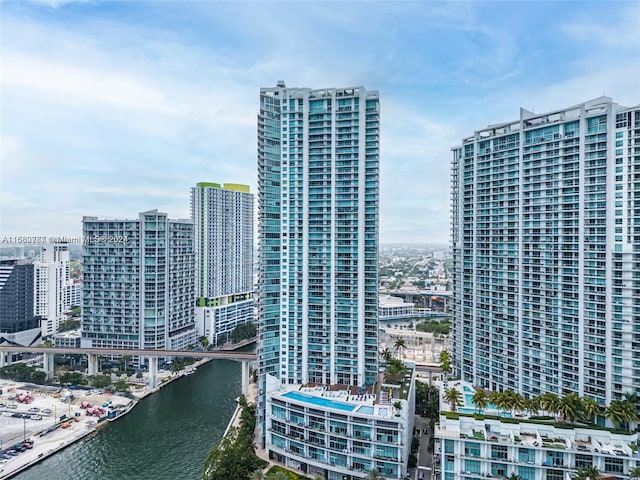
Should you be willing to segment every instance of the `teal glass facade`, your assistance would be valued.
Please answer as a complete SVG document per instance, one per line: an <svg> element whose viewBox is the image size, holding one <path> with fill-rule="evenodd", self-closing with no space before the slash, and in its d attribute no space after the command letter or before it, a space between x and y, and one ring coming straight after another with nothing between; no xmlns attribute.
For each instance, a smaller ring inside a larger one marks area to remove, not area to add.
<svg viewBox="0 0 640 480"><path fill-rule="evenodd" d="M377 372L377 294L379 174L379 94L362 88L328 89L287 88L282 84L274 88L261 88L258 124L259 272L259 371L261 375L270 374L289 384L303 383L338 384L360 386L373 385Z"/></svg>

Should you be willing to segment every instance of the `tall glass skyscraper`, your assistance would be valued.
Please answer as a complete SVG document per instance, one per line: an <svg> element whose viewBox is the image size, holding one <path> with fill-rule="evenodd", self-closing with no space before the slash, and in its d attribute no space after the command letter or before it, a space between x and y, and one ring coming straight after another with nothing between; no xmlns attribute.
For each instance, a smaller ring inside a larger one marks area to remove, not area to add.
<svg viewBox="0 0 640 480"><path fill-rule="evenodd" d="M491 390L512 389L532 397L548 391L563 395L573 392L607 404L629 392L640 393L640 251L640 107L624 108L605 96L576 106L541 114L521 110L519 120L493 125L474 133L453 150L452 174L453 322L452 346L455 369L464 379Z"/></svg>
<svg viewBox="0 0 640 480"><path fill-rule="evenodd" d="M283 383L306 383L356 385L373 385L377 372L377 297L379 172L379 93L362 88L332 89L286 88L283 81L276 88L261 88L258 122L258 185L260 229L259 311L260 325L260 374L272 374Z"/></svg>

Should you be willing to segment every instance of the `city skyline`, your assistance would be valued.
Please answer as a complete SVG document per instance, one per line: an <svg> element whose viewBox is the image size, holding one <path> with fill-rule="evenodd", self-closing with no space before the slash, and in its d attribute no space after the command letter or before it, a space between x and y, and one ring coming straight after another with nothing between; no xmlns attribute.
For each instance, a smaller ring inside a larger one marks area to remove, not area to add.
<svg viewBox="0 0 640 480"><path fill-rule="evenodd" d="M485 125L511 118L517 106L542 112L606 94L631 107L639 75L637 23L639 5L626 3L401 3L295 4L130 2L2 2L2 61L0 231L2 235L80 235L83 215L127 217L128 212L158 207L174 218L188 217L188 188L199 180L225 178L256 187L256 89L283 79L293 86L339 85L375 88L384 95L381 152L380 243L448 242L450 147L463 135ZM288 32L295 21L295 35Z"/></svg>

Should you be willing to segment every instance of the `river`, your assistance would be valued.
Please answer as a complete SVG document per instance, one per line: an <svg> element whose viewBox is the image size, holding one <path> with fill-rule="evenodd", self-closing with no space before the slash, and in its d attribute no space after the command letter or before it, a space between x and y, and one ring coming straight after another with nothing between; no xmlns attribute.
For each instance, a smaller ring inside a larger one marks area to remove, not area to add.
<svg viewBox="0 0 640 480"><path fill-rule="evenodd" d="M140 402L129 414L100 430L94 435L72 445L15 477L16 480L197 480L201 479L204 461L210 449L221 437L235 409L235 400L241 393L241 367L239 363L226 360L215 360L199 367L196 374L178 379Z"/></svg>

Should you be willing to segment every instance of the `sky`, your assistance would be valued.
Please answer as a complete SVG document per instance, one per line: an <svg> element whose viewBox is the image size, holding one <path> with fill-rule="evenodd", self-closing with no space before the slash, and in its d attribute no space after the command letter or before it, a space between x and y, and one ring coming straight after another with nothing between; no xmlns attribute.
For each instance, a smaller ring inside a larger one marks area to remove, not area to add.
<svg viewBox="0 0 640 480"><path fill-rule="evenodd" d="M0 0L0 241L11 236L81 236L83 215L111 218L136 218L139 212L156 208L174 218L189 218L190 188L200 181L249 184L257 194L257 118L260 87L273 87L281 79L290 87L320 88L362 86L380 93L381 110L380 199L380 243L449 243L451 148L486 125L518 120L520 106L539 113L568 107L606 94L625 107L640 104L640 2L562 2L284 1L136 1Z"/></svg>

